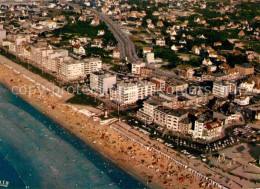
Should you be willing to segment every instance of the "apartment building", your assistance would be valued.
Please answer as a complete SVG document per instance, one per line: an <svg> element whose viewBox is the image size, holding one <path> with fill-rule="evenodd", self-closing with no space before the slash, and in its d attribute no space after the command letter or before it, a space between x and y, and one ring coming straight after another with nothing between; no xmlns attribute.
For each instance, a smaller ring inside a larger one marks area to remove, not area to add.
<svg viewBox="0 0 260 189"><path fill-rule="evenodd" d="M138 99L144 99L149 96L152 96L154 93L156 89L155 83L154 85L153 83L146 81L140 81L137 83L138 87Z"/></svg>
<svg viewBox="0 0 260 189"><path fill-rule="evenodd" d="M107 73L106 73L95 72L90 74L90 88L95 91L99 93L100 95L104 96L108 94L109 90L110 89L116 84L117 80L116 75L114 75Z"/></svg>
<svg viewBox="0 0 260 189"><path fill-rule="evenodd" d="M140 119L148 121L148 123L149 123L153 122L154 118L154 113L155 109L159 107L160 106L167 106L169 102L169 101L166 100L157 96L153 96L147 100L143 102L143 108L139 109L137 113L137 117L141 118Z"/></svg>
<svg viewBox="0 0 260 189"><path fill-rule="evenodd" d="M110 99L117 102L122 105L133 104L137 102L137 101L148 97L153 95L155 91L155 86L153 83L146 81L139 81L141 82L131 83L120 83L110 90Z"/></svg>
<svg viewBox="0 0 260 189"><path fill-rule="evenodd" d="M30 42L30 38L29 36L21 35L8 35L7 38L9 41L9 51L13 53L16 53L20 55L20 54L22 51L22 47L25 43Z"/></svg>
<svg viewBox="0 0 260 189"><path fill-rule="evenodd" d="M131 71L133 74L140 75L141 71L142 70L140 69L145 67L145 63L138 62L136 63L132 63L131 67Z"/></svg>
<svg viewBox="0 0 260 189"><path fill-rule="evenodd" d="M240 72L238 73L242 76L245 76L254 74L254 69L255 69L253 65L252 64L244 63L246 64L239 65L235 65L235 71Z"/></svg>
<svg viewBox="0 0 260 189"><path fill-rule="evenodd" d="M98 72L102 70L102 60L101 60L97 58L90 58L88 59L84 59L84 71L86 75L90 74L94 72Z"/></svg>
<svg viewBox="0 0 260 189"><path fill-rule="evenodd" d="M48 60L48 58L49 54L53 53L53 47L50 45L46 43L39 43L35 45L32 45L31 48L31 55L30 57L31 61L32 61L37 64L44 66Z"/></svg>
<svg viewBox="0 0 260 189"><path fill-rule="evenodd" d="M202 92L195 95L189 94L187 93L183 93L178 95L172 94L168 94L160 93L159 96L160 97L171 102L171 106L170 107L174 109L184 108L187 107L191 107L195 106L199 104L208 104L209 100L209 97L207 93Z"/></svg>
<svg viewBox="0 0 260 189"><path fill-rule="evenodd" d="M146 53L145 57L146 59L146 61L148 64L156 62L155 61L155 57L154 53Z"/></svg>
<svg viewBox="0 0 260 189"><path fill-rule="evenodd" d="M78 61L75 60L71 58L72 59L67 59L63 62L61 63L60 72L61 75L64 79L69 80L74 80L78 79L82 77L85 77L84 68L84 62Z"/></svg>
<svg viewBox="0 0 260 189"><path fill-rule="evenodd" d="M150 81L156 85L156 90L159 91L165 91L165 89L166 81L162 79L156 78L152 78Z"/></svg>
<svg viewBox="0 0 260 189"><path fill-rule="evenodd" d="M213 87L213 92L212 92L214 96L222 98L227 98L230 92L230 87L229 85L224 83L225 82L214 82Z"/></svg>
<svg viewBox="0 0 260 189"><path fill-rule="evenodd" d="M111 100L115 101L121 105L125 105L132 104L136 103L136 102L138 99L138 88L136 83L120 83L115 86L115 87L110 90L110 100Z"/></svg>
<svg viewBox="0 0 260 189"><path fill-rule="evenodd" d="M165 86L165 92L168 93L182 92L186 90L188 87L188 83L174 82L176 81L172 82L170 81L166 83Z"/></svg>
<svg viewBox="0 0 260 189"><path fill-rule="evenodd" d="M195 121L195 125L193 133L193 137L199 139L207 140L208 141L221 136L222 131L223 127L223 123L218 119L214 120L209 120L208 122L205 118L201 118Z"/></svg>
<svg viewBox="0 0 260 189"><path fill-rule="evenodd" d="M60 67L60 63L63 62L64 58L65 60L67 56L68 58L68 50L62 49L57 49L53 50L54 51L48 53L48 56L43 59L42 65L47 69L51 70L53 72L58 72L58 68Z"/></svg>
<svg viewBox="0 0 260 189"><path fill-rule="evenodd" d="M142 69L141 67L141 71L140 75L142 78L146 78L151 76L153 71L151 71L153 70L145 67L143 67Z"/></svg>
<svg viewBox="0 0 260 189"><path fill-rule="evenodd" d="M158 124L159 125L164 126L168 129L174 131L179 131L180 128L178 127L180 126L179 123L184 119L188 117L188 113L184 110L181 109L175 110L172 109L164 106L158 106L154 111L154 122Z"/></svg>
<svg viewBox="0 0 260 189"><path fill-rule="evenodd" d="M188 134L192 134L192 123L189 118L186 118L182 119L179 123L179 132L186 135Z"/></svg>

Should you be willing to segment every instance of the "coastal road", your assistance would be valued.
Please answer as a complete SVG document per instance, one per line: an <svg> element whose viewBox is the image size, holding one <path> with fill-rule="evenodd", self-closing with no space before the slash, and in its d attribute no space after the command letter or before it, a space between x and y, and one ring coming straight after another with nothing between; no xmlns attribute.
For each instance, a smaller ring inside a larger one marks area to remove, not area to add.
<svg viewBox="0 0 260 189"><path fill-rule="evenodd" d="M140 59L139 58L137 55L135 46L126 33L121 30L120 25L119 25L109 18L109 17L102 13L94 9L88 9L91 11L96 14L99 19L105 22L108 27L118 42L119 48L121 55L122 58L127 58L127 60L131 62L131 63L136 62Z"/></svg>

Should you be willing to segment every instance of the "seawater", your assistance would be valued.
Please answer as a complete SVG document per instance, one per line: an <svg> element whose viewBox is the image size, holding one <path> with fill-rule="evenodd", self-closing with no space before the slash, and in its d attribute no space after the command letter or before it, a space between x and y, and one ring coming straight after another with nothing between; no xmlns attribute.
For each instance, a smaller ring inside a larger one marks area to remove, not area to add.
<svg viewBox="0 0 260 189"><path fill-rule="evenodd" d="M56 188L60 189L85 188L148 188L143 184L108 160L96 151L78 139L73 135L51 120L22 99L14 94L4 86L0 84L0 181L9 181L9 188Z"/></svg>

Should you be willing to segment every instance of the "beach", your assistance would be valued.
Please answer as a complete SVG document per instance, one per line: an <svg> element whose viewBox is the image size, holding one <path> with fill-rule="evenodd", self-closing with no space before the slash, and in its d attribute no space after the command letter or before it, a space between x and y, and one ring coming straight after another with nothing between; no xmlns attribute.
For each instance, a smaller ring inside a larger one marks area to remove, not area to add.
<svg viewBox="0 0 260 189"><path fill-rule="evenodd" d="M33 73L27 72L26 75L21 71L19 67L15 68L15 65L9 64L6 66L0 63L0 82L16 93L27 102L50 118L100 153L133 176L144 183L149 182L148 186L152 188L183 188L185 187L200 188L200 185L204 180L192 174L186 169L176 164L162 155L159 154L152 150L148 150L142 147L131 140L112 129L108 126L102 126L91 118L77 111L72 106L65 103L66 99L71 95L64 93L66 97L64 97L58 93L57 94L53 93L47 89L43 90L44 86L35 82ZM33 94L29 92L32 88L35 92ZM22 87L24 92L19 91Z"/></svg>

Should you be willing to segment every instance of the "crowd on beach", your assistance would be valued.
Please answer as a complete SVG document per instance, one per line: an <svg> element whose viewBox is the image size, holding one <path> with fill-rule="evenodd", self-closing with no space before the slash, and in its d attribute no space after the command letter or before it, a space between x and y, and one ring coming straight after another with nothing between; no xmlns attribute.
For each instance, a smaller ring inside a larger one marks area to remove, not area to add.
<svg viewBox="0 0 260 189"><path fill-rule="evenodd" d="M41 95L37 92L29 98L29 93L20 96L23 98L52 119L96 149L113 161L121 167L129 171L144 182L147 182L152 187L157 187L182 188L191 186L194 188L203 188L207 187L212 188L226 188L221 185L201 174L190 168L178 161L155 148L150 149L150 148L118 131L108 126L102 126L96 122L89 116L85 115L64 103L60 103L60 98L63 97L49 90L45 90L43 94ZM42 84L35 81L28 76L24 75L18 71L0 64L1 71L0 78L0 82L10 88L16 86L35 87L36 91L43 88Z"/></svg>

